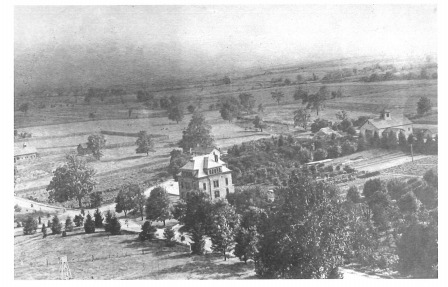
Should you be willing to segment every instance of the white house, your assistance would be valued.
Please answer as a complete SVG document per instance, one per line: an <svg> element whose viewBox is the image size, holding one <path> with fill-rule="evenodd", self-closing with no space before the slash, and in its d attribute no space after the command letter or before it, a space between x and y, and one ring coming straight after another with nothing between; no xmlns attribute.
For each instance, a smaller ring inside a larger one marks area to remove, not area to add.
<svg viewBox="0 0 448 287"><path fill-rule="evenodd" d="M179 194L181 198L184 198L187 192L193 190L199 190L208 193L212 199L223 197L225 198L228 194L234 192L234 186L232 180L231 170L227 168L227 164L220 159L221 154L218 149L214 148L211 151L207 150L208 153L192 157L189 162L182 167L178 175L179 189Z"/></svg>

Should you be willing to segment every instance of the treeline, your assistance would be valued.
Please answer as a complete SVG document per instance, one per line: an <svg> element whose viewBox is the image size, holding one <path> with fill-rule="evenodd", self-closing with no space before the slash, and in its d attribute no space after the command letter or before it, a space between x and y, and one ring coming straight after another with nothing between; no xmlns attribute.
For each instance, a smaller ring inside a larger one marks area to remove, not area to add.
<svg viewBox="0 0 448 287"><path fill-rule="evenodd" d="M360 80L364 82L373 82L384 81L403 80L407 80L430 79L435 79L439 78L437 72L433 72L431 75L426 68L421 69L421 70L420 74L418 74L411 72L400 74L395 73L392 71L388 71L385 73L373 73L369 76L362 77Z"/></svg>
<svg viewBox="0 0 448 287"><path fill-rule="evenodd" d="M343 278L339 268L348 262L357 262L370 267L399 270L404 276L409 275L420 278L430 278L437 277L437 175L433 170L425 173L424 180L410 180L406 182L395 180L387 182L375 179L366 182L361 193L354 187L350 188L346 199L342 199L338 187L321 182L317 182L310 178L291 173L286 185L275 190L274 197L268 192L256 187L239 190L223 199L212 201L206 193L199 191L189 192L174 208L173 215L190 235L192 254L203 255L206 239L210 238L213 252L220 253L225 261L231 252L242 261L254 261L255 271L260 278Z"/></svg>

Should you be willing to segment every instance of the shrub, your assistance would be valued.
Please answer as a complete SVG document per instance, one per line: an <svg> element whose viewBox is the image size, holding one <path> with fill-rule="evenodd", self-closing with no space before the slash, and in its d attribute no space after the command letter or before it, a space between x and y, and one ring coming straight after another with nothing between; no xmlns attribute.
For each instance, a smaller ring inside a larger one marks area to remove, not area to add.
<svg viewBox="0 0 448 287"><path fill-rule="evenodd" d="M117 235L121 234L121 225L117 217L113 216L110 222L110 233L113 235Z"/></svg>
<svg viewBox="0 0 448 287"><path fill-rule="evenodd" d="M355 186L351 186L347 192L346 199L346 200L354 203L358 203L361 202L361 197L357 187Z"/></svg>
<svg viewBox="0 0 448 287"><path fill-rule="evenodd" d="M21 212L22 209L21 208L18 204L15 204L14 207L14 211L17 212Z"/></svg>
<svg viewBox="0 0 448 287"><path fill-rule="evenodd" d="M69 232L73 231L73 223L70 216L69 215L66 219L65 226L65 231Z"/></svg>
<svg viewBox="0 0 448 287"><path fill-rule="evenodd" d="M59 219L56 214L53 218L51 227L52 233L53 234L61 234L62 230L62 225L59 220Z"/></svg>
<svg viewBox="0 0 448 287"><path fill-rule="evenodd" d="M78 227L82 226L84 221L84 217L80 214L81 215L75 215L74 220L75 226Z"/></svg>
<svg viewBox="0 0 448 287"><path fill-rule="evenodd" d="M47 236L47 229L45 225L46 224L42 224L42 228L41 231L43 235L43 238L46 238Z"/></svg>
<svg viewBox="0 0 448 287"><path fill-rule="evenodd" d="M85 233L90 234L95 232L95 223L90 214L89 212L86 217L86 222L85 220L84 227Z"/></svg>
<svg viewBox="0 0 448 287"><path fill-rule="evenodd" d="M164 236L167 242L166 243L167 246L174 246L175 242L174 243L173 239L175 235L175 234L172 228L170 227L166 227L164 231Z"/></svg>
<svg viewBox="0 0 448 287"><path fill-rule="evenodd" d="M157 230L154 226L153 227L149 221L145 221L145 222L142 226L142 230L139 234L139 239L142 241L147 240L151 240L156 238L155 233Z"/></svg>
<svg viewBox="0 0 448 287"><path fill-rule="evenodd" d="M26 235L34 234L36 232L37 226L37 222L32 216L28 216L23 226L23 234Z"/></svg>

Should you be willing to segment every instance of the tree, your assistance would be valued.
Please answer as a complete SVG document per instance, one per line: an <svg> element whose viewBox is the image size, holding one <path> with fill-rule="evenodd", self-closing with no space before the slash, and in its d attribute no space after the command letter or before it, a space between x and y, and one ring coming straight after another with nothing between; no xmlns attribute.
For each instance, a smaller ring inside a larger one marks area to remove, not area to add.
<svg viewBox="0 0 448 287"><path fill-rule="evenodd" d="M398 200L397 204L401 212L406 214L414 214L419 210L421 203L412 191L410 191L405 194Z"/></svg>
<svg viewBox="0 0 448 287"><path fill-rule="evenodd" d="M65 231L68 232L72 232L74 227L73 228L73 223L71 217L69 216L67 216L65 223Z"/></svg>
<svg viewBox="0 0 448 287"><path fill-rule="evenodd" d="M326 87L327 86L321 86L319 90L316 94L310 94L304 103L306 103L308 109L316 110L317 117L319 115L319 111L323 108L328 97L328 93L329 93Z"/></svg>
<svg viewBox="0 0 448 287"><path fill-rule="evenodd" d="M14 206L14 210L15 212L19 212L23 209L17 204L15 204Z"/></svg>
<svg viewBox="0 0 448 287"><path fill-rule="evenodd" d="M320 149L322 148L318 149L314 152L313 159L314 161L318 161L326 159L328 154L327 155L327 151L324 149Z"/></svg>
<svg viewBox="0 0 448 287"><path fill-rule="evenodd" d="M372 197L375 192L378 191L385 191L385 188L384 183L380 178L377 178L373 179L369 179L369 180L365 182L363 189L363 194L367 199Z"/></svg>
<svg viewBox="0 0 448 287"><path fill-rule="evenodd" d="M264 113L265 108L264 107L262 103L261 102L258 106L258 113Z"/></svg>
<svg viewBox="0 0 448 287"><path fill-rule="evenodd" d="M194 224L191 230L191 240L193 241L191 244L191 248L192 254L201 255L204 253L205 240L204 235L204 230L201 223L197 222L199 223Z"/></svg>
<svg viewBox="0 0 448 287"><path fill-rule="evenodd" d="M183 133L182 138L178 145L185 151L187 151L191 148L202 147L204 148L213 146L214 142L213 136L211 134L211 126L206 123L204 116L200 113L194 113L190 122L187 128Z"/></svg>
<svg viewBox="0 0 448 287"><path fill-rule="evenodd" d="M346 200L353 203L360 203L361 201L361 197L359 192L357 186L351 186L347 192L346 199Z"/></svg>
<svg viewBox="0 0 448 287"><path fill-rule="evenodd" d="M242 107L238 99L232 96L228 96L221 100L220 111L221 116L224 120L228 120L230 122L235 118L239 116L241 112Z"/></svg>
<svg viewBox="0 0 448 287"><path fill-rule="evenodd" d="M30 106L29 103L24 103L19 106L19 111L24 112L22 113L27 114L28 111Z"/></svg>
<svg viewBox="0 0 448 287"><path fill-rule="evenodd" d="M303 108L300 108L294 112L294 126L300 126L304 128L306 131L308 124L308 122L311 116L308 110Z"/></svg>
<svg viewBox="0 0 448 287"><path fill-rule="evenodd" d="M425 114L431 110L432 106L432 104L429 98L425 97L421 97L417 104L417 112L420 116L421 115Z"/></svg>
<svg viewBox="0 0 448 287"><path fill-rule="evenodd" d="M164 227L166 220L171 218L171 203L168 194L164 188L159 186L150 191L150 195L147 199L146 204L146 219L154 221L163 221Z"/></svg>
<svg viewBox="0 0 448 287"><path fill-rule="evenodd" d="M135 210L139 212L141 216L142 221L143 220L145 205L147 199L141 187L137 184L133 184L131 187L132 190L134 190L134 194L135 194L134 198L135 204Z"/></svg>
<svg viewBox="0 0 448 287"><path fill-rule="evenodd" d="M188 161L190 157L188 154L182 152L181 150L173 149L170 153L170 163L168 167L168 170L172 175L176 182L177 180L177 175L180 171L180 168L184 166Z"/></svg>
<svg viewBox="0 0 448 287"><path fill-rule="evenodd" d="M212 218L212 203L209 195L201 191L192 191L187 193L185 199L179 200L174 209L173 214L174 218L178 220L180 224L183 224L186 230L192 230L198 224L200 225L200 229L206 234L210 234L212 223L211 216Z"/></svg>
<svg viewBox="0 0 448 287"><path fill-rule="evenodd" d="M82 226L84 221L84 217L80 214L79 215L75 215L74 220L75 226L78 227Z"/></svg>
<svg viewBox="0 0 448 287"><path fill-rule="evenodd" d="M235 236L235 232L239 222L238 217L234 209L225 199L214 203L213 214L213 227L211 236L212 246L212 251L218 252L222 254L225 261L227 258L227 254L233 250L233 244Z"/></svg>
<svg viewBox="0 0 448 287"><path fill-rule="evenodd" d="M397 252L399 259L399 269L404 275L411 274L417 278L437 278L438 254L438 240L437 223L433 220L428 224L413 221L404 231L400 239L397 243Z"/></svg>
<svg viewBox="0 0 448 287"><path fill-rule="evenodd" d="M88 137L87 144L87 148L91 151L93 156L98 160L103 156L103 153L101 151L102 148L104 148L106 140L105 139L103 134L94 134L96 135L91 135Z"/></svg>
<svg viewBox="0 0 448 287"><path fill-rule="evenodd" d="M103 218L102 214L98 208L97 208L94 214L94 223L96 228L100 228L103 227Z"/></svg>
<svg viewBox="0 0 448 287"><path fill-rule="evenodd" d="M154 226L153 227L149 221L145 221L145 222L142 226L141 230L142 230L139 234L139 239L142 241L147 240L151 240L156 238L155 233L157 230Z"/></svg>
<svg viewBox="0 0 448 287"><path fill-rule="evenodd" d="M241 93L240 95L239 93L239 98L241 106L245 109L246 113L248 113L252 111L255 105L255 100L252 94L248 93Z"/></svg>
<svg viewBox="0 0 448 287"><path fill-rule="evenodd" d="M400 148L404 151L408 149L406 137L404 133L404 132L401 131L399 134L398 139L398 144Z"/></svg>
<svg viewBox="0 0 448 287"><path fill-rule="evenodd" d="M393 149L397 148L398 144L398 140L397 135L394 131L391 130L388 134L387 139L387 145L389 149Z"/></svg>
<svg viewBox="0 0 448 287"><path fill-rule="evenodd" d="M358 139L357 145L358 147L358 151L364 151L366 148L366 141L364 133L360 133Z"/></svg>
<svg viewBox="0 0 448 287"><path fill-rule="evenodd" d="M267 217L261 221L258 231L260 235L258 246L258 252L255 257L255 271L262 278L341 278L337 268L344 264L342 255L346 253L349 247L343 243L349 239L347 228L347 218L338 200L338 195L334 188L321 182L316 182L307 177L303 177L292 174L287 187L279 189L278 196L274 202L275 208L269 210Z"/></svg>
<svg viewBox="0 0 448 287"><path fill-rule="evenodd" d="M343 156L344 155L348 155L356 152L357 148L356 143L353 143L347 140L342 144L341 148Z"/></svg>
<svg viewBox="0 0 448 287"><path fill-rule="evenodd" d="M144 153L146 153L148 157L150 151L154 152L154 142L150 135L145 131L140 131L138 135L138 139L136 141L137 148L136 151L137 154Z"/></svg>
<svg viewBox="0 0 448 287"><path fill-rule="evenodd" d="M89 212L86 217L86 222L85 220L84 227L85 233L90 234L95 232L95 223L90 214Z"/></svg>
<svg viewBox="0 0 448 287"><path fill-rule="evenodd" d="M160 99L160 107L163 109L168 109L171 103L170 102L169 98L165 97L164 97Z"/></svg>
<svg viewBox="0 0 448 287"><path fill-rule="evenodd" d="M297 83L302 83L304 80L303 76L300 74L299 73L296 77Z"/></svg>
<svg viewBox="0 0 448 287"><path fill-rule="evenodd" d="M336 113L336 118L341 121L348 119L349 119L348 114L346 111L342 110Z"/></svg>
<svg viewBox="0 0 448 287"><path fill-rule="evenodd" d="M132 189L132 184L126 184L121 187L121 188L115 199L115 211L118 213L124 212L125 216L126 218L127 216L127 212L135 208L136 206L134 197L136 196L135 192L136 191Z"/></svg>
<svg viewBox="0 0 448 287"><path fill-rule="evenodd" d="M398 179L392 179L388 181L386 185L388 195L394 200L399 200L406 192L406 186L404 182L402 180Z"/></svg>
<svg viewBox="0 0 448 287"><path fill-rule="evenodd" d="M173 240L175 236L174 229L173 231L172 227L166 227L163 234L167 242L166 241L166 245L170 247L175 245L175 241L173 241Z"/></svg>
<svg viewBox="0 0 448 287"><path fill-rule="evenodd" d="M262 119L263 118L261 118L257 115L253 121L253 123L255 128L259 128L261 133L262 131L263 133L263 128L266 128L267 125L266 125Z"/></svg>
<svg viewBox="0 0 448 287"><path fill-rule="evenodd" d="M376 147L379 147L381 142L378 132L379 131L375 131L372 139L372 145Z"/></svg>
<svg viewBox="0 0 448 287"><path fill-rule="evenodd" d="M113 235L120 235L121 233L121 225L117 217L115 216L113 216L110 221L109 228L109 232Z"/></svg>
<svg viewBox="0 0 448 287"><path fill-rule="evenodd" d="M190 113L194 113L194 112L196 108L194 105L189 105L187 108L188 112Z"/></svg>
<svg viewBox="0 0 448 287"><path fill-rule="evenodd" d="M271 93L272 98L277 102L278 106L280 102L284 97L284 93L281 91L277 90L272 92Z"/></svg>
<svg viewBox="0 0 448 287"><path fill-rule="evenodd" d="M423 177L423 178L426 182L428 184L431 186L432 186L437 189L438 187L438 174L437 169L428 169L430 170L426 171Z"/></svg>
<svg viewBox="0 0 448 287"><path fill-rule="evenodd" d="M47 236L47 229L45 225L46 224L42 224L42 228L41 231L43 235L43 238L46 238Z"/></svg>
<svg viewBox="0 0 448 287"><path fill-rule="evenodd" d="M308 91L304 90L300 85L299 88L295 91L293 96L294 100L298 101L301 100L302 102L306 102L308 98Z"/></svg>
<svg viewBox="0 0 448 287"><path fill-rule="evenodd" d="M250 206L239 212L242 216L235 237L235 248L234 253L242 262L243 260L246 264L248 259L254 259L255 255L258 251L257 247L258 243L259 235L257 229L261 222L262 218L266 216L266 213L263 208L259 208L254 206ZM270 200L266 198L267 202ZM244 194L244 192L239 194ZM238 207L236 209L238 212Z"/></svg>
<svg viewBox="0 0 448 287"><path fill-rule="evenodd" d="M91 168L88 167L85 162L74 155L66 155L66 162L62 167L58 167L53 173L54 175L46 190L49 191L49 197L50 201L54 200L58 202L64 202L74 198L78 200L79 209L83 207L82 203L82 199L92 193L96 184L94 177L96 172Z"/></svg>
<svg viewBox="0 0 448 287"><path fill-rule="evenodd" d="M184 112L183 107L179 104L173 104L169 107L168 112L168 119L173 120L171 121L176 121L176 123L178 123L183 120L184 116Z"/></svg>
<svg viewBox="0 0 448 287"><path fill-rule="evenodd" d="M110 226L113 216L114 218L114 215L109 209L106 213L104 223L105 221L104 226L104 228L106 232L110 232L111 228L111 224Z"/></svg>
<svg viewBox="0 0 448 287"><path fill-rule="evenodd" d="M59 219L57 215L55 215L52 220L51 231L52 229L52 234L61 234L62 230L62 224L61 224Z"/></svg>
<svg viewBox="0 0 448 287"><path fill-rule="evenodd" d="M318 132L319 130L323 128L328 127L330 126L330 122L324 119L323 119L317 118L319 119L315 119L313 123L311 125L311 132L314 133Z"/></svg>
<svg viewBox="0 0 448 287"><path fill-rule="evenodd" d="M227 76L226 75L223 79L223 83L227 85L231 83L231 81L229 77Z"/></svg>
<svg viewBox="0 0 448 287"><path fill-rule="evenodd" d="M37 221L30 215L28 215L23 226L23 234L26 235L34 234L36 232L38 225L37 226Z"/></svg>
<svg viewBox="0 0 448 287"><path fill-rule="evenodd" d="M90 206L91 208L95 208L101 206L103 199L102 192L98 191L99 192L93 192L89 195L90 199Z"/></svg>

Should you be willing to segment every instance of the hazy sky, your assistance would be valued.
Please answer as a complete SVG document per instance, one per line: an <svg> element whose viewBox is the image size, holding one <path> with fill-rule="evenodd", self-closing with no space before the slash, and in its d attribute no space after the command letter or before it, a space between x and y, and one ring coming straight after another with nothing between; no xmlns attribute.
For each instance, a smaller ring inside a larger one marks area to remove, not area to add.
<svg viewBox="0 0 448 287"><path fill-rule="evenodd" d="M192 6L91 6L15 7L15 49L55 46L62 44L81 44L112 41L125 44L131 43L144 47L156 43L179 44L183 49L204 51L212 55L221 54L235 55L239 58L250 57L257 55L268 57L286 56L299 59L311 55L319 55L323 57L340 57L365 54L408 55L434 53L437 48L437 27L436 6L420 5L324 5L302 6Z"/></svg>

